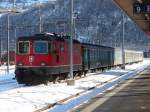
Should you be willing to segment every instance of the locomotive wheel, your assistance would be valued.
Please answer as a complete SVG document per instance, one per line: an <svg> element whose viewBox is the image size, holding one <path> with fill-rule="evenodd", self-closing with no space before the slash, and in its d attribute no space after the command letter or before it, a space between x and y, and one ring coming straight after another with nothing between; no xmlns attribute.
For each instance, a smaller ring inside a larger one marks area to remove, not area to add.
<svg viewBox="0 0 150 112"><path fill-rule="evenodd" d="M22 69L18 69L16 70L15 71L15 78L19 84L23 84L23 74L24 76L23 71Z"/></svg>
<svg viewBox="0 0 150 112"><path fill-rule="evenodd" d="M19 74L15 75L15 78L19 84L23 84L23 80L21 79L23 79L21 75L22 74Z"/></svg>
<svg viewBox="0 0 150 112"><path fill-rule="evenodd" d="M57 81L58 83L59 77L59 76L55 74L55 76L54 74L52 78L53 80L54 85Z"/></svg>

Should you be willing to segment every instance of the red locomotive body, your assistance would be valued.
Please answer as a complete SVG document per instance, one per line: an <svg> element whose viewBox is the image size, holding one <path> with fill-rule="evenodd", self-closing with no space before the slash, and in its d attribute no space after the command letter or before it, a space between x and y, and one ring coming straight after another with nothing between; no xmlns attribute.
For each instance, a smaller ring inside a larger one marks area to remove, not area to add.
<svg viewBox="0 0 150 112"><path fill-rule="evenodd" d="M17 81L20 83L40 83L44 81L53 80L57 78L58 76L61 77L67 77L67 75L69 71L69 41L67 38L67 36L62 38L58 36L55 34L41 34L30 37L22 37L18 38L17 43L16 63L16 70L15 72ZM74 40L73 45L74 46L73 53L73 57L74 71L80 72L82 69L81 45L80 42Z"/></svg>

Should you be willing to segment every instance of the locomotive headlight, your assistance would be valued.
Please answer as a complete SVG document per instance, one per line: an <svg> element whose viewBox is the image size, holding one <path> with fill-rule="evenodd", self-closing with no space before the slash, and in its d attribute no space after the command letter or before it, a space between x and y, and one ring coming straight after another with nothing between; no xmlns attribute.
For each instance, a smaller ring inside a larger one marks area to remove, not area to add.
<svg viewBox="0 0 150 112"><path fill-rule="evenodd" d="M42 62L41 65L41 66L45 66L46 64Z"/></svg>
<svg viewBox="0 0 150 112"><path fill-rule="evenodd" d="M17 64L20 66L23 66L23 64L21 63Z"/></svg>

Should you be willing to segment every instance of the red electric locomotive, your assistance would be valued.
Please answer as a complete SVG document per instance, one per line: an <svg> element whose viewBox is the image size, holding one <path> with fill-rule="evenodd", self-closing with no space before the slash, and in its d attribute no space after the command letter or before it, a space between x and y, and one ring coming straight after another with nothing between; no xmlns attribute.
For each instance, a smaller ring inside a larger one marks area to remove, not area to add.
<svg viewBox="0 0 150 112"><path fill-rule="evenodd" d="M65 36L61 37L55 34L38 34L33 36L21 37L18 38L17 43L16 63L16 68L15 72L18 83L33 84L41 83L46 82L50 80L54 80L58 78L64 78L68 76L69 68L69 41L68 36ZM79 42L75 40L73 42L74 49L73 47L73 57L74 71L80 72L82 71L81 46L80 42Z"/></svg>
<svg viewBox="0 0 150 112"><path fill-rule="evenodd" d="M70 67L69 62L69 38L70 37L66 36L61 37L56 34L39 34L34 36L22 37L18 38L17 43L16 64L16 68L15 72L18 83L31 84L35 84L44 83L50 80L50 81L54 81L59 78L61 78L65 79L68 75ZM123 59L119 57L122 57L121 50L117 50L114 48L106 46L97 45L84 43L80 43L79 41L75 40L73 40L73 70L74 74L80 74L78 75L85 73L89 70L93 71L97 69L101 69L110 68L114 66L121 66L122 64L121 59ZM143 53L141 52L130 51L130 52L125 51L125 63L131 63L135 62L142 61ZM136 55L136 58L132 58L135 57Z"/></svg>

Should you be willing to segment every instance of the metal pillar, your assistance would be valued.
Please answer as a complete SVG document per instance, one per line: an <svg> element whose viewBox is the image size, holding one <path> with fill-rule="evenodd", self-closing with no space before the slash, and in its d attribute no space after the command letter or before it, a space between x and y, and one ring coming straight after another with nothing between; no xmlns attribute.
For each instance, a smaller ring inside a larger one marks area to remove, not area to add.
<svg viewBox="0 0 150 112"><path fill-rule="evenodd" d="M41 34L42 30L42 22L41 11L40 0L39 3L39 31Z"/></svg>
<svg viewBox="0 0 150 112"><path fill-rule="evenodd" d="M125 30L125 21L124 12L123 14L122 17L123 15L122 22L122 69L125 69L125 57L124 44Z"/></svg>
<svg viewBox="0 0 150 112"><path fill-rule="evenodd" d="M70 41L70 79L73 79L73 0L71 0L71 19L70 17L71 21L70 20L71 23L71 28Z"/></svg>
<svg viewBox="0 0 150 112"><path fill-rule="evenodd" d="M15 4L16 0L13 0L13 8L15 8Z"/></svg>
<svg viewBox="0 0 150 112"><path fill-rule="evenodd" d="M77 18L73 17L73 21L74 31L74 39L76 39L77 41L76 30L76 19Z"/></svg>
<svg viewBox="0 0 150 112"><path fill-rule="evenodd" d="M9 20L9 13L7 16L7 73L9 73L9 28L10 30L9 23L10 25Z"/></svg>
<svg viewBox="0 0 150 112"><path fill-rule="evenodd" d="M14 43L15 47L14 45L15 51L15 66L16 64L16 57L17 49L16 51L17 45L17 30L16 32L17 28L16 26L14 30L15 31L15 35L13 36L15 36Z"/></svg>
<svg viewBox="0 0 150 112"><path fill-rule="evenodd" d="M70 51L70 56L69 54L70 58L70 72L69 79L67 81L67 85L75 85L75 80L73 78L73 31L74 33L73 28L73 0L71 0L70 4L71 2L71 9L70 13L71 11L70 22L70 27L71 31L70 36L70 49L69 47Z"/></svg>
<svg viewBox="0 0 150 112"><path fill-rule="evenodd" d="M2 24L0 27L1 36L0 34L0 59L2 65Z"/></svg>

